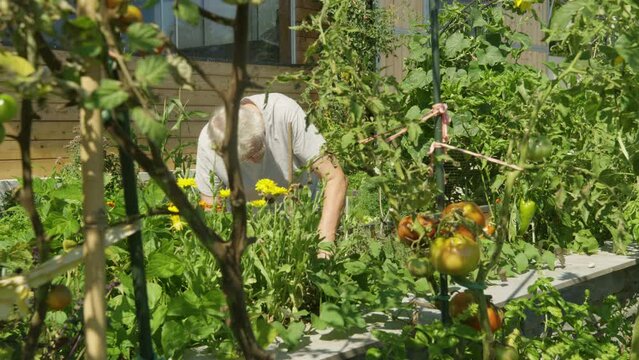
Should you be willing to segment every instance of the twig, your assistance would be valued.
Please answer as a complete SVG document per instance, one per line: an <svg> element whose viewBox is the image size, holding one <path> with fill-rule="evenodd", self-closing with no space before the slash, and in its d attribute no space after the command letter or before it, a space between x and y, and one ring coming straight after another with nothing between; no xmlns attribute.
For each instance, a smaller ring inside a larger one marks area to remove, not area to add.
<svg viewBox="0 0 639 360"><path fill-rule="evenodd" d="M200 6L198 6L199 12L201 16L207 19L217 23L223 25L231 27L235 25L235 20L230 18L225 17L214 13L205 9ZM176 3L177 5L177 0Z"/></svg>
<svg viewBox="0 0 639 360"><path fill-rule="evenodd" d="M19 199L21 204L29 216L36 239L38 256L36 262L41 263L46 261L49 255L49 248L43 224L36 207L34 196L30 146L32 122L37 115L33 112L33 105L31 99L23 99L21 110L21 127L18 139L21 154L22 172L24 185L20 191ZM46 299L49 288L49 282L46 282L37 287L35 299L35 310L30 321L28 333L26 337L23 352L23 359L30 359L34 358L47 310ZM37 57L37 48L36 41L31 31L27 30L25 48L19 49L20 54L26 57L30 63L34 64Z"/></svg>
<svg viewBox="0 0 639 360"><path fill-rule="evenodd" d="M244 90L249 84L249 78L246 67L248 48L248 18L249 4L237 5L236 19L234 29L234 43L233 64L231 78L227 95L223 97L226 113L226 121L224 141L221 148L231 190L231 208L233 219L230 246L222 257L218 259L221 263L222 279L222 289L226 295L231 314L233 332L247 360L258 359L270 359L274 357L262 349L257 342L246 309L246 297L243 284L241 264L241 258L244 251L251 241L246 235L247 221L246 203L239 163L238 148L238 115L241 97Z"/></svg>
<svg viewBox="0 0 639 360"><path fill-rule="evenodd" d="M430 149L429 154L433 153L434 148L441 147L449 149L458 151L471 156L487 160L487 161L491 162L519 171L525 170L520 166L508 163L498 159L464 149L460 148L447 144L439 142L433 142Z"/></svg>

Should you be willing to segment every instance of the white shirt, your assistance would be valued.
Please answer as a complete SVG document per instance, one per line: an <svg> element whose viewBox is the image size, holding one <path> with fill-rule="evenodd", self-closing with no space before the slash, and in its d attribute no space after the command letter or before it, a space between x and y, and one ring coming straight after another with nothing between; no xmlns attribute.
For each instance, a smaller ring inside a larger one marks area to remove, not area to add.
<svg viewBox="0 0 639 360"><path fill-rule="evenodd" d="M266 148L264 156L260 163L240 162L240 169L247 201L255 200L260 198L255 189L256 182L264 177L275 181L278 185L287 187L289 183L289 163L290 153L288 137L288 126L292 124L293 146L293 167L294 173L318 158L325 140L314 125L306 125L306 115L300 106L292 99L282 94L272 93L243 97L242 102L251 101L261 110L265 124L266 136ZM195 178L199 191L204 195L213 197L218 180L228 187L228 177L223 160L212 148L212 141L208 135L207 124L201 131L198 141ZM306 174L297 180L302 184L306 180ZM211 174L215 175L211 184Z"/></svg>

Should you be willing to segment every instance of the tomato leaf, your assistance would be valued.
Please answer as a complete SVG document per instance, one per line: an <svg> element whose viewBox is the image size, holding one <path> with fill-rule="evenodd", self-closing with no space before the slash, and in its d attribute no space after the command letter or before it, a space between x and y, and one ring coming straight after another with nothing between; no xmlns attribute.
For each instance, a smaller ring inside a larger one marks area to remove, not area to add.
<svg viewBox="0 0 639 360"><path fill-rule="evenodd" d="M328 325L334 327L339 328L344 326L345 321L340 311L340 307L334 304L326 302L320 305L320 319Z"/></svg>
<svg viewBox="0 0 639 360"><path fill-rule="evenodd" d="M161 143L165 139L167 134L167 130L157 119L157 115L146 110L140 107L135 107L131 112L131 117L142 132L146 136L150 139L149 140L155 143Z"/></svg>
<svg viewBox="0 0 639 360"><path fill-rule="evenodd" d="M165 58L161 56L152 56L141 59L137 64L135 72L135 76L138 82L143 86L151 86L160 84L169 73L169 65Z"/></svg>
<svg viewBox="0 0 639 360"><path fill-rule="evenodd" d="M25 59L17 55L7 51L2 51L0 54L0 67L6 71L24 77L28 76L35 72L35 69L31 63Z"/></svg>
<svg viewBox="0 0 639 360"><path fill-rule="evenodd" d="M141 51L150 52L163 45L163 41L160 36L162 34L155 24L145 23L134 23L128 27L127 32L128 41L131 51Z"/></svg>
<svg viewBox="0 0 639 360"><path fill-rule="evenodd" d="M182 20L191 25L195 26L199 24L201 20L201 17L199 11L199 7L195 4L188 0L182 0L177 3L177 9L175 10L175 14L178 19Z"/></svg>
<svg viewBox="0 0 639 360"><path fill-rule="evenodd" d="M160 278L167 278L173 276L178 276L182 274L185 268L183 262L175 256L165 253L155 252L149 256L149 260L146 269L147 276L151 278L155 277Z"/></svg>
<svg viewBox="0 0 639 360"><path fill-rule="evenodd" d="M129 95L126 91L122 90L122 85L120 81L109 79L102 79L99 87L93 95L97 97L96 101L99 107L103 109L110 110L117 107L123 103L128 99Z"/></svg>

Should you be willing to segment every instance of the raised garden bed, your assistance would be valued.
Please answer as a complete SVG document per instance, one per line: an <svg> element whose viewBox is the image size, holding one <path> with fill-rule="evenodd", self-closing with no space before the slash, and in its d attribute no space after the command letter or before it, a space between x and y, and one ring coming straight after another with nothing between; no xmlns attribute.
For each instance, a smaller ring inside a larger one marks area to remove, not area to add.
<svg viewBox="0 0 639 360"><path fill-rule="evenodd" d="M508 301L528 296L527 288L541 277L550 277L554 279L552 283L568 301L582 302L584 298L584 291L589 288L591 301L597 303L609 295L615 295L620 299L627 299L639 290L639 249L630 246L627 256L618 255L605 251L601 251L593 255L583 255L575 254L565 256L565 266L550 270L532 270L503 282L496 282L487 289L486 293L492 296L493 302L498 306L504 306ZM363 359L368 348L381 345L370 332L374 329L400 333L402 323L382 322L372 322L367 332L352 334L340 339L329 330L319 331L306 336L301 347L289 353L284 349L276 348L276 359L316 360ZM533 336L541 331L542 319L530 315L523 326L522 333ZM185 353L185 359L213 359L203 347ZM435 309L421 308L421 321L428 322L439 319L439 311ZM374 314L369 319L376 318Z"/></svg>

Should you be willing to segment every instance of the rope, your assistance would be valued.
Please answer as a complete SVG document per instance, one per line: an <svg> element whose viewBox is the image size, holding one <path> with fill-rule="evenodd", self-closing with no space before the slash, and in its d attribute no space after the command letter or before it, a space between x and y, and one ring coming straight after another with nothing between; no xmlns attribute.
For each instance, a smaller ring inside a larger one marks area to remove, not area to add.
<svg viewBox="0 0 639 360"><path fill-rule="evenodd" d="M486 160L490 162L498 164L519 171L523 171L524 169L516 165L505 162L501 160L478 153L477 153L464 149L440 142L433 142L430 147L429 151L429 155L431 155L431 162L435 162L433 160L434 152L436 148L442 148L454 150L462 152L462 153Z"/></svg>

